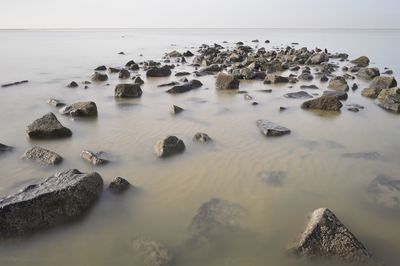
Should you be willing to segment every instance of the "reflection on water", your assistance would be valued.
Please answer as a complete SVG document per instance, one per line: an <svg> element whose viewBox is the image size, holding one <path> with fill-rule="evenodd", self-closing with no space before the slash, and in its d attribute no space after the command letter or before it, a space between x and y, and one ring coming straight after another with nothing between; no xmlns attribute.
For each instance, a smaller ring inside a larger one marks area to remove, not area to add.
<svg viewBox="0 0 400 266"><path fill-rule="evenodd" d="M343 108L341 113L301 110L302 100L286 99L283 94L300 90L300 83L292 87L265 85L258 81L242 83L240 89L248 92L260 105L254 106L240 94L215 92L213 76L200 77L203 87L180 95L170 95L156 85L176 80L172 77L147 80L141 71L144 81L142 98L134 100L114 99L114 86L119 83L118 76L110 74L109 86L94 83L85 90L80 82L90 78L94 68L100 65L119 67L131 59L137 61L160 58L167 51L192 49L204 43L247 41L258 38L272 40L266 47L299 41L301 45L325 47L332 51L347 52L354 56L368 54L379 67L388 66L397 73L400 69L392 54L400 43L400 31L334 31L329 33L322 31L297 32L291 31L243 30L234 31L202 30L140 31L129 32L116 31L98 32L82 31L68 32L0 32L1 54L1 84L29 78L30 83L1 89L0 106L1 142L15 147L14 151L0 156L0 195L5 195L62 169L77 168L83 171L99 171L107 185L115 176L121 176L140 189L117 196L105 191L101 199L84 219L19 240L9 240L0 244L0 265L127 265L133 262L132 239L142 237L161 242L175 254L174 265L312 265L309 261L293 259L285 251L296 239L305 225L309 213L318 207L329 207L351 229L376 257L389 265L397 265L400 247L399 210L383 211L366 203L365 194L368 185L379 173L399 178L400 143L396 134L400 129L399 116L385 112L372 101L360 96L360 90L367 85L361 83L358 91L350 91L348 103L362 104L366 108L354 114ZM241 233L224 235L209 245L194 248L187 244L190 237L188 226L200 205L215 197L241 205L247 211ZM45 103L50 96L68 103L87 100L96 101L99 113L98 119L75 119L57 114L61 123L73 131L73 138L53 141L29 140L25 133L25 126L49 111L58 111ZM61 154L65 158L61 166L43 166L21 160L22 153L33 145L38 145ZM165 135L175 135L184 140L187 148L184 154L164 160L158 159L153 153L153 145ZM258 119L267 119L290 128L292 133L281 138L267 138L260 134L255 124ZM91 166L80 158L81 150L105 151L113 163L100 167ZM383 160L350 159L342 154L377 153L383 156ZM196 132L205 132L215 140L211 145L202 145L191 140ZM174 104L186 110L175 117L169 111ZM73 90L65 87L73 79L81 85ZM322 89L304 91L321 94L326 84L314 83ZM185 66L178 66L174 71L193 71ZM339 264L319 261L318 265ZM280 113L279 106L284 106L288 109ZM271 93L259 92L265 89L272 89ZM122 50L128 55L117 55Z"/></svg>

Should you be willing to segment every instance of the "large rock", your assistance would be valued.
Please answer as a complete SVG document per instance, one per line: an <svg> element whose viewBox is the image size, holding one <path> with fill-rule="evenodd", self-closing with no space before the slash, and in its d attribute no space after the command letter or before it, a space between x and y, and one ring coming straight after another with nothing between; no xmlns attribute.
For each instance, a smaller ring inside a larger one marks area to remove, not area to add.
<svg viewBox="0 0 400 266"><path fill-rule="evenodd" d="M132 265L155 266L166 266L170 265L173 259L173 254L163 245L159 243L154 241L141 238L137 238L132 241L133 255L134 256Z"/></svg>
<svg viewBox="0 0 400 266"><path fill-rule="evenodd" d="M332 78L329 83L328 86L329 89L343 91L347 91L349 90L349 86L348 86L347 82L344 77L340 76L338 76L333 78Z"/></svg>
<svg viewBox="0 0 400 266"><path fill-rule="evenodd" d="M166 77L170 76L172 72L168 66L165 66L161 67L154 67L150 69L146 72L146 76L149 77Z"/></svg>
<svg viewBox="0 0 400 266"><path fill-rule="evenodd" d="M78 102L68 106L63 107L60 111L61 113L65 115L69 115L75 117L95 117L98 115L96 103L89 101L87 102Z"/></svg>
<svg viewBox="0 0 400 266"><path fill-rule="evenodd" d="M240 83L239 79L238 79L232 75L221 72L217 75L216 80L216 89L219 90L226 90L239 89L239 85Z"/></svg>
<svg viewBox="0 0 400 266"><path fill-rule="evenodd" d="M13 195L0 199L0 238L4 238L27 234L39 230L55 226L66 222L84 214L95 202L99 197L102 191L103 185L103 181L101 177L97 172L86 174L75 169L57 173L49 177L40 183L30 185L21 191Z"/></svg>
<svg viewBox="0 0 400 266"><path fill-rule="evenodd" d="M302 257L336 259L351 263L367 263L372 262L371 256L365 247L341 222L335 215L333 212L325 208L321 208L316 210L312 213L306 229L302 234L300 240L293 249L294 254Z"/></svg>
<svg viewBox="0 0 400 266"><path fill-rule="evenodd" d="M391 88L383 89L382 90L379 94L377 98L378 98L379 101L383 102L387 96L391 95L395 95L400 94L400 88L394 87Z"/></svg>
<svg viewBox="0 0 400 266"><path fill-rule="evenodd" d="M358 66L359 67L366 67L368 66L370 62L369 58L365 56L362 56L358 58L351 61L350 62Z"/></svg>
<svg viewBox="0 0 400 266"><path fill-rule="evenodd" d="M340 111L343 105L342 104L338 98L334 96L321 96L321 97L304 102L301 106L301 108L306 109L316 109L332 111Z"/></svg>
<svg viewBox="0 0 400 266"><path fill-rule="evenodd" d="M290 134L291 130L287 128L279 125L270 121L266 120L258 120L256 123L259 129L262 134L268 137L282 136L288 134Z"/></svg>
<svg viewBox="0 0 400 266"><path fill-rule="evenodd" d="M357 77L362 78L360 79L370 80L374 79L376 77L380 76L380 72L378 68L361 68L357 73Z"/></svg>
<svg viewBox="0 0 400 266"><path fill-rule="evenodd" d="M28 125L26 131L30 138L44 139L61 138L70 137L72 134L71 130L63 126L58 120L56 116L52 113L48 113L40 118L34 121L32 124Z"/></svg>
<svg viewBox="0 0 400 266"><path fill-rule="evenodd" d="M313 98L313 96L308 93L304 91L297 91L299 92L288 93L283 96L290 99L300 99Z"/></svg>
<svg viewBox="0 0 400 266"><path fill-rule="evenodd" d="M389 94L391 95L387 95L381 102L380 106L385 109L390 111L394 111L395 112L400 113L400 94Z"/></svg>
<svg viewBox="0 0 400 266"><path fill-rule="evenodd" d="M37 146L35 146L25 152L24 157L27 159L35 161L41 163L51 165L55 165L61 163L63 159L61 156L54 152Z"/></svg>
<svg viewBox="0 0 400 266"><path fill-rule="evenodd" d="M393 179L392 177L384 175L379 175L373 180L371 182L368 186L367 190L368 194L368 198L370 202L377 205L385 208L392 209L397 211L400 210L400 179Z"/></svg>
<svg viewBox="0 0 400 266"><path fill-rule="evenodd" d="M194 80L196 79L189 81L189 82L182 85L178 85L171 88L172 89L167 90L168 93L175 94L187 92L194 89L200 88L203 84L198 80Z"/></svg>
<svg viewBox="0 0 400 266"><path fill-rule="evenodd" d="M287 83L289 82L289 78L273 74L268 74L265 79L264 82L264 84L274 84L283 83Z"/></svg>
<svg viewBox="0 0 400 266"><path fill-rule="evenodd" d="M141 96L143 92L140 86L140 84L118 84L115 88L115 97L122 97L137 98Z"/></svg>
<svg viewBox="0 0 400 266"><path fill-rule="evenodd" d="M377 98L383 89L387 89L392 88L397 86L397 82L394 77L378 76L380 77L375 77L372 81L369 87L364 89L362 92L362 95L369 98Z"/></svg>
<svg viewBox="0 0 400 266"><path fill-rule="evenodd" d="M173 155L177 154L182 153L185 151L185 145L183 141L175 136L169 136L157 142L154 147L154 151L158 157L164 158Z"/></svg>

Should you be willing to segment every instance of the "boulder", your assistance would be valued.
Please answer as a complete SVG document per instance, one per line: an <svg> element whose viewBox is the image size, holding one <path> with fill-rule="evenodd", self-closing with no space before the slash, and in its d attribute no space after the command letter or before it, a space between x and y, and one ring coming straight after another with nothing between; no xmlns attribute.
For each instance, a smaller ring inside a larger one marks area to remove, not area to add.
<svg viewBox="0 0 400 266"><path fill-rule="evenodd" d="M200 88L203 84L198 80L195 79L190 81L189 82L182 85L179 85L175 86L165 92L167 92L173 94L175 94L187 92L194 89Z"/></svg>
<svg viewBox="0 0 400 266"><path fill-rule="evenodd" d="M97 117L98 113L97 111L97 107L95 103L91 101L87 101L89 102L78 102L68 106L66 106L61 109L60 108L60 113L64 114L65 115L69 115L75 117Z"/></svg>
<svg viewBox="0 0 400 266"><path fill-rule="evenodd" d="M325 208L316 209L312 214L304 232L302 234L299 241L292 250L294 254L301 257L314 258L337 259L349 263L363 263L361 264L372 262L371 256L365 247L334 214L333 212Z"/></svg>
<svg viewBox="0 0 400 266"><path fill-rule="evenodd" d="M114 193L117 194L123 193L125 191L130 188L131 185L130 184L128 181L121 177L117 177L113 179L109 185L109 190Z"/></svg>
<svg viewBox="0 0 400 266"><path fill-rule="evenodd" d="M28 125L26 131L30 138L45 139L59 138L63 138L72 136L71 130L63 126L58 120L56 116L52 113L48 113L40 118L34 121L32 124Z"/></svg>
<svg viewBox="0 0 400 266"><path fill-rule="evenodd" d="M360 57L350 61L352 63L358 66L359 67L366 67L368 66L370 62L369 58L365 56L362 56Z"/></svg>
<svg viewBox="0 0 400 266"><path fill-rule="evenodd" d="M385 109L391 111L395 112L400 113L400 94L389 94L382 100L380 106Z"/></svg>
<svg viewBox="0 0 400 266"><path fill-rule="evenodd" d="M119 78L122 79L126 79L130 78L130 73L126 68L125 70L124 68L120 70L119 74Z"/></svg>
<svg viewBox="0 0 400 266"><path fill-rule="evenodd" d="M301 106L301 108L306 109L316 109L332 111L340 111L343 105L342 104L338 98L334 96L321 96L321 97L304 102Z"/></svg>
<svg viewBox="0 0 400 266"><path fill-rule="evenodd" d="M378 98L379 101L383 102L387 96L392 95L396 95L400 94L400 88L394 87L390 88L382 89L377 98Z"/></svg>
<svg viewBox="0 0 400 266"><path fill-rule="evenodd" d="M348 91L349 89L349 87L345 78L341 76L337 76L337 77L332 78L329 83L328 86L329 89L341 91Z"/></svg>
<svg viewBox="0 0 400 266"><path fill-rule="evenodd" d="M298 99L313 98L313 96L304 91L297 91L299 92L288 93L284 95L284 97L292 99Z"/></svg>
<svg viewBox="0 0 400 266"><path fill-rule="evenodd" d="M336 97L340 100L347 100L348 98L348 94L346 92L342 91L327 90L323 92L323 96L332 96Z"/></svg>
<svg viewBox="0 0 400 266"><path fill-rule="evenodd" d="M395 179L389 176L383 175L379 175L374 179L372 180L368 186L367 190L368 194L368 200L372 203L385 208L394 210L399 212L400 208L400 179Z"/></svg>
<svg viewBox="0 0 400 266"><path fill-rule="evenodd" d="M40 183L30 185L16 194L0 199L0 238L7 238L27 234L38 230L45 229L67 222L82 215L94 204L101 194L103 186L103 181L101 176L97 172L86 174L75 169L62 172L59 172L54 175L49 177Z"/></svg>
<svg viewBox="0 0 400 266"><path fill-rule="evenodd" d="M164 67L155 67L151 68L146 72L146 76L149 77L167 77L171 75L171 72L170 67L166 66L162 66Z"/></svg>
<svg viewBox="0 0 400 266"><path fill-rule="evenodd" d="M283 83L287 83L289 82L289 78L273 74L268 74L265 79L264 82L264 84L274 84Z"/></svg>
<svg viewBox="0 0 400 266"><path fill-rule="evenodd" d="M143 93L141 87L140 89L140 84L118 84L115 88L115 97L121 97L132 98L136 98L141 97L142 93Z"/></svg>
<svg viewBox="0 0 400 266"><path fill-rule="evenodd" d="M103 165L108 163L109 161L105 159L100 158L99 155L100 154L96 154L90 151L84 150L81 154L81 158L85 160L93 165Z"/></svg>
<svg viewBox="0 0 400 266"><path fill-rule="evenodd" d="M228 90L239 89L239 85L240 83L239 79L238 79L232 75L221 72L217 75L216 80L216 89L219 90Z"/></svg>
<svg viewBox="0 0 400 266"><path fill-rule="evenodd" d="M92 75L92 78L91 76L92 81L99 82L103 82L108 80L108 78L107 74L96 72Z"/></svg>
<svg viewBox="0 0 400 266"><path fill-rule="evenodd" d="M361 68L357 73L357 77L363 79L367 80L371 80L375 78L376 77L380 76L380 72L378 68Z"/></svg>
<svg viewBox="0 0 400 266"><path fill-rule="evenodd" d="M163 158L182 153L185 151L185 145L183 141L175 136L167 136L167 137L157 142L154 147L154 151L158 157Z"/></svg>
<svg viewBox="0 0 400 266"><path fill-rule="evenodd" d="M35 146L25 152L24 157L27 159L35 161L41 163L50 165L54 165L59 164L61 163L63 159L61 156L54 152L37 146Z"/></svg>
<svg viewBox="0 0 400 266"><path fill-rule="evenodd" d="M365 97L372 98L372 99L376 99L382 90L383 89L377 88L365 88L362 92L361 94Z"/></svg>
<svg viewBox="0 0 400 266"><path fill-rule="evenodd" d="M132 241L133 255L134 256L132 265L155 266L166 266L171 265L172 259L173 261L173 256L167 248L163 245L157 242L141 238L137 238Z"/></svg>
<svg viewBox="0 0 400 266"><path fill-rule="evenodd" d="M193 138L195 141L203 143L211 142L212 140L212 138L207 134L205 133L199 132L195 134Z"/></svg>
<svg viewBox="0 0 400 266"><path fill-rule="evenodd" d="M290 129L287 128L279 125L270 121L266 120L259 120L256 122L257 126L262 134L268 137L282 136L291 133Z"/></svg>

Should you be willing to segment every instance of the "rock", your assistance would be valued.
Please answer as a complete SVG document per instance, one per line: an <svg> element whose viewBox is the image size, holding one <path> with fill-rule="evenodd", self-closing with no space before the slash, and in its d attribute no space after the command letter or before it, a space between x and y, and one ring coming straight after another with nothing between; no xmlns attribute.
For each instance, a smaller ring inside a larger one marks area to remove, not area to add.
<svg viewBox="0 0 400 266"><path fill-rule="evenodd" d="M212 140L212 139L208 134L200 132L199 132L195 134L193 139L196 141L204 143L211 142Z"/></svg>
<svg viewBox="0 0 400 266"><path fill-rule="evenodd" d="M392 111L399 113L400 113L400 94L389 94L383 99L380 105L383 108L387 110Z"/></svg>
<svg viewBox="0 0 400 266"><path fill-rule="evenodd" d="M309 58L309 63L310 63L314 65L318 65L324 62L329 61L329 56L328 58L327 54L323 53L318 53Z"/></svg>
<svg viewBox="0 0 400 266"><path fill-rule="evenodd" d="M254 99L253 96L249 95L251 94L245 93L244 95L244 99L249 101Z"/></svg>
<svg viewBox="0 0 400 266"><path fill-rule="evenodd" d="M142 78L138 76L133 79L134 84L136 84L143 85L144 83L145 82L141 79Z"/></svg>
<svg viewBox="0 0 400 266"><path fill-rule="evenodd" d="M66 86L70 88L75 88L79 86L78 83L77 83L74 81L73 81Z"/></svg>
<svg viewBox="0 0 400 266"><path fill-rule="evenodd" d="M240 83L239 79L238 79L232 75L223 73L224 72L221 72L217 75L216 80L216 89L219 90L226 90L239 89L239 85Z"/></svg>
<svg viewBox="0 0 400 266"><path fill-rule="evenodd" d="M162 67L154 67L150 69L146 72L146 76L149 77L167 77L171 75L171 71L169 67L168 66L164 66Z"/></svg>
<svg viewBox="0 0 400 266"><path fill-rule="evenodd" d="M338 76L331 79L328 85L328 88L331 89L341 91L348 91L349 89L349 87L345 78L341 77L342 76Z"/></svg>
<svg viewBox="0 0 400 266"><path fill-rule="evenodd" d="M355 83L353 84L351 89L354 91L358 89L358 85L359 84Z"/></svg>
<svg viewBox="0 0 400 266"><path fill-rule="evenodd" d="M87 101L89 102L78 102L68 106L66 106L61 109L60 108L60 113L64 114L65 115L69 115L75 117L97 117L98 113L97 111L97 107L95 103L91 101Z"/></svg>
<svg viewBox="0 0 400 266"><path fill-rule="evenodd" d="M109 190L114 193L117 194L119 194L125 191L130 188L131 185L130 184L128 181L121 177L117 177L113 179L109 185Z"/></svg>
<svg viewBox="0 0 400 266"><path fill-rule="evenodd" d="M182 57L182 54L175 50L169 53L167 53L167 56L172 57Z"/></svg>
<svg viewBox="0 0 400 266"><path fill-rule="evenodd" d="M182 153L185 151L185 145L183 141L175 136L169 136L157 142L155 146L154 145L154 150L157 156L161 158L169 157L169 156Z"/></svg>
<svg viewBox="0 0 400 266"><path fill-rule="evenodd" d="M188 72L178 72L174 75L177 77L180 77L190 75L190 73Z"/></svg>
<svg viewBox="0 0 400 266"><path fill-rule="evenodd" d="M387 70L382 73L383 74L388 75L392 75L393 73L393 71L391 70Z"/></svg>
<svg viewBox="0 0 400 266"><path fill-rule="evenodd" d="M350 61L352 63L358 66L359 67L366 67L368 66L370 62L369 58L365 56L362 56L358 58Z"/></svg>
<svg viewBox="0 0 400 266"><path fill-rule="evenodd" d="M61 102L62 101L55 99L51 98L47 100L47 103L52 106L57 107L62 107L66 105L65 103Z"/></svg>
<svg viewBox="0 0 400 266"><path fill-rule="evenodd" d="M288 93L284 95L284 97L292 99L300 99L309 98L313 98L313 96L312 96L306 92L304 91L297 91L299 92Z"/></svg>
<svg viewBox="0 0 400 266"><path fill-rule="evenodd" d="M330 79L325 75L323 75L320 79L321 82L326 82Z"/></svg>
<svg viewBox="0 0 400 266"><path fill-rule="evenodd" d="M114 73L118 73L122 70L119 68L109 67L108 70L108 72L112 74Z"/></svg>
<svg viewBox="0 0 400 266"><path fill-rule="evenodd" d="M379 101L383 102L387 96L391 95L395 95L400 94L400 88L394 87L390 87L392 88L388 88L382 89L377 98L378 98Z"/></svg>
<svg viewBox="0 0 400 266"><path fill-rule="evenodd" d="M99 67L95 68L95 71L106 71L107 69L107 67L103 65L101 66L97 66Z"/></svg>
<svg viewBox="0 0 400 266"><path fill-rule="evenodd" d="M156 87L165 87L179 85L179 82L173 81L172 82L161 84Z"/></svg>
<svg viewBox="0 0 400 266"><path fill-rule="evenodd" d="M30 138L44 139L59 138L69 137L73 135L72 134L71 130L63 126L58 120L56 116L52 113L48 113L40 118L34 121L32 124L28 125L26 131Z"/></svg>
<svg viewBox="0 0 400 266"><path fill-rule="evenodd" d="M374 78L378 76L380 76L380 72L378 68L361 68L357 73L357 77L362 78L360 79L371 80Z"/></svg>
<svg viewBox="0 0 400 266"><path fill-rule="evenodd" d="M103 165L109 162L108 160L100 158L99 155L89 151L85 150L81 152L81 158L87 161L93 165Z"/></svg>
<svg viewBox="0 0 400 266"><path fill-rule="evenodd" d="M366 88L362 91L362 95L366 97L373 98L377 98L383 89L388 89L397 86L397 82L393 77L379 76L373 79L369 87L370 88Z"/></svg>
<svg viewBox="0 0 400 266"><path fill-rule="evenodd" d="M333 91L327 90L323 92L323 96L332 96L336 97L340 100L347 100L348 96L348 94L346 92L342 91Z"/></svg>
<svg viewBox="0 0 400 266"><path fill-rule="evenodd" d="M312 213L306 229L302 234L300 240L292 250L294 254L301 257L316 258L336 259L351 263L365 263L372 262L372 258L365 247L348 229L335 215L333 212L325 208L321 208L316 210Z"/></svg>
<svg viewBox="0 0 400 266"><path fill-rule="evenodd" d="M365 97L372 98L374 99L377 98L382 89L376 88L365 88L362 92L361 94Z"/></svg>
<svg viewBox="0 0 400 266"><path fill-rule="evenodd" d="M260 173L259 174L260 178L265 182L271 185L276 186L282 186L283 183L287 176L287 173L282 171L265 171Z"/></svg>
<svg viewBox="0 0 400 266"><path fill-rule="evenodd" d="M4 152L7 152L12 150L13 148L13 147L5 145L5 144L0 143L0 154Z"/></svg>
<svg viewBox="0 0 400 266"><path fill-rule="evenodd" d="M369 160L381 160L384 158L377 152L359 152L357 153L346 153L341 156L344 158L360 159Z"/></svg>
<svg viewBox="0 0 400 266"><path fill-rule="evenodd" d="M220 65L216 64L213 64L211 65L201 69L200 72L218 72L222 71L222 67Z"/></svg>
<svg viewBox="0 0 400 266"><path fill-rule="evenodd" d="M1 87L3 88L13 86L22 84L30 82L27 80L21 80L23 81L19 81L6 84L2 84Z"/></svg>
<svg viewBox="0 0 400 266"><path fill-rule="evenodd" d="M287 110L287 107L281 106L279 108L280 113L281 112Z"/></svg>
<svg viewBox="0 0 400 266"><path fill-rule="evenodd" d="M382 175L378 175L375 179L370 182L367 189L368 194L368 198L370 202L379 206L389 209L393 209L397 211L400 210L400 180L391 178L393 177Z"/></svg>
<svg viewBox="0 0 400 266"><path fill-rule="evenodd" d="M198 80L196 80L194 79L189 82L182 85L179 85L175 86L165 92L167 92L173 94L175 94L187 92L194 89L200 88L203 84Z"/></svg>
<svg viewBox="0 0 400 266"><path fill-rule="evenodd" d="M125 70L124 68L120 70L119 74L119 78L122 79L126 79L130 78L130 73L126 68Z"/></svg>
<svg viewBox="0 0 400 266"><path fill-rule="evenodd" d="M141 96L143 92L141 88L140 89L140 84L118 84L115 88L115 97L137 98Z"/></svg>
<svg viewBox="0 0 400 266"><path fill-rule="evenodd" d="M195 55L190 51L189 50L185 52L182 54L182 55L186 57L191 57Z"/></svg>
<svg viewBox="0 0 400 266"><path fill-rule="evenodd" d="M300 88L303 89L310 89L314 90L319 89L319 87L315 85L301 85Z"/></svg>
<svg viewBox="0 0 400 266"><path fill-rule="evenodd" d="M310 81L314 79L313 75L309 72L304 72L304 70L298 78L301 80L308 81Z"/></svg>
<svg viewBox="0 0 400 266"><path fill-rule="evenodd" d="M132 245L134 257L134 261L133 265L154 266L166 266L170 265L173 259L173 256L168 249L161 244L157 242L144 239L141 238L132 240Z"/></svg>
<svg viewBox="0 0 400 266"><path fill-rule="evenodd" d="M273 74L268 74L265 79L264 82L264 84L274 84L283 83L287 83L289 82L289 78Z"/></svg>
<svg viewBox="0 0 400 266"><path fill-rule="evenodd" d="M100 72L95 72L92 76L92 78L91 76L92 81L99 82L103 82L108 80L108 78L107 74L99 73Z"/></svg>
<svg viewBox="0 0 400 266"><path fill-rule="evenodd" d="M258 127L262 134L268 137L282 136L288 134L290 134L291 130L287 128L279 125L270 121L266 120L258 120L256 123Z"/></svg>
<svg viewBox="0 0 400 266"><path fill-rule="evenodd" d="M172 113L174 114L178 114L184 111L184 109L178 106L174 105L173 105L172 109Z"/></svg>
<svg viewBox="0 0 400 266"><path fill-rule="evenodd" d="M32 160L41 163L51 165L55 165L61 163L63 159L61 156L54 152L37 146L35 146L25 152L24 157L30 160Z"/></svg>
<svg viewBox="0 0 400 266"><path fill-rule="evenodd" d="M354 107L351 107L347 109L350 111L355 112L359 112L359 109Z"/></svg>
<svg viewBox="0 0 400 266"><path fill-rule="evenodd" d="M94 204L101 194L103 186L103 181L101 177L97 172L86 174L74 169L62 172L59 172L54 175L49 177L39 184L30 185L21 191L13 195L0 199L0 238L7 238L30 233L42 229L46 229L69 221L82 215Z"/></svg>
<svg viewBox="0 0 400 266"><path fill-rule="evenodd" d="M340 111L343 105L342 104L337 97L333 96L321 96L321 97L304 102L301 106L301 108L306 109L316 109L332 111Z"/></svg>
<svg viewBox="0 0 400 266"><path fill-rule="evenodd" d="M121 55L125 55L126 54L122 51L117 54Z"/></svg>

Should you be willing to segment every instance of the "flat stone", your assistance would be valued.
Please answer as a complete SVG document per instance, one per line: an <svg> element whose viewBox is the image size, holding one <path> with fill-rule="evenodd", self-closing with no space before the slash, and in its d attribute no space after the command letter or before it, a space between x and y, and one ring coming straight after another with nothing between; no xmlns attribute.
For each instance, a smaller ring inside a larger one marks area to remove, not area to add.
<svg viewBox="0 0 400 266"><path fill-rule="evenodd" d="M56 116L52 113L48 113L40 118L34 121L32 124L28 125L26 131L30 138L45 139L59 138L63 138L72 136L71 130L63 126L58 120Z"/></svg>
<svg viewBox="0 0 400 266"><path fill-rule="evenodd" d="M323 95L326 96L332 96L336 97L340 100L347 100L348 98L348 94L346 92L342 91L335 91L327 90L323 92Z"/></svg>
<svg viewBox="0 0 400 266"><path fill-rule="evenodd" d="M27 159L35 161L41 163L50 165L54 165L59 164L61 163L63 159L61 156L54 152L37 146L35 146L25 152L24 157Z"/></svg>
<svg viewBox="0 0 400 266"><path fill-rule="evenodd" d="M259 129L262 134L268 137L282 136L288 134L290 134L291 130L287 128L279 125L270 121L266 120L258 120L256 123Z"/></svg>
<svg viewBox="0 0 400 266"><path fill-rule="evenodd" d="M299 92L288 93L284 95L284 97L292 99L298 99L313 98L313 96L304 91L297 91Z"/></svg>

